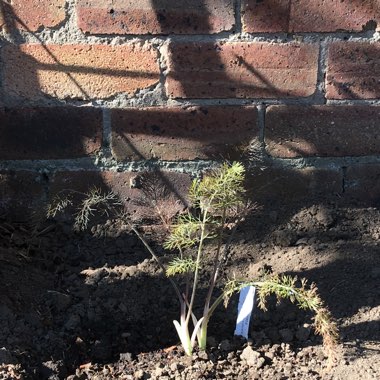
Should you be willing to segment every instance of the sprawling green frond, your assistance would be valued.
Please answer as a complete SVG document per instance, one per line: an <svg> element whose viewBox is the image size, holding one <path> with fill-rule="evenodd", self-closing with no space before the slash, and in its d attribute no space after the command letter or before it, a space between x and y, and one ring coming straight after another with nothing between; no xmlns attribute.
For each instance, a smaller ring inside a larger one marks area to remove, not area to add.
<svg viewBox="0 0 380 380"><path fill-rule="evenodd" d="M172 228L171 232L164 244L164 249L183 249L195 246L200 240L201 232L203 221L189 213L180 215L176 223ZM211 220L207 220L205 225L209 224L209 227L205 234L204 238L207 239L213 238L215 236L213 232L211 227L212 225Z"/></svg>
<svg viewBox="0 0 380 380"><path fill-rule="evenodd" d="M300 285L297 285L298 282L297 277L264 273L263 277L257 281L244 281L232 280L227 283L224 290L224 298L226 303L233 293L238 292L245 286L255 286L258 290L258 304L261 309L266 310L266 300L269 295L273 294L280 299L288 299L293 303L297 304L299 308L313 311L315 313L314 320L315 331L322 336L325 348L329 351L333 351L338 339L338 332L337 327L330 313L319 296L317 287L313 284L309 285L305 279L300 280Z"/></svg>
<svg viewBox="0 0 380 380"><path fill-rule="evenodd" d="M194 180L190 189L189 196L194 205L202 209L217 210L233 207L243 202L243 198L245 190L243 185L245 176L245 170L242 164L236 162L230 165L226 163L206 176L201 180Z"/></svg>
<svg viewBox="0 0 380 380"><path fill-rule="evenodd" d="M178 257L174 259L168 264L166 271L166 275L169 277L177 274L182 274L194 272L196 268L196 262L191 258L182 258Z"/></svg>

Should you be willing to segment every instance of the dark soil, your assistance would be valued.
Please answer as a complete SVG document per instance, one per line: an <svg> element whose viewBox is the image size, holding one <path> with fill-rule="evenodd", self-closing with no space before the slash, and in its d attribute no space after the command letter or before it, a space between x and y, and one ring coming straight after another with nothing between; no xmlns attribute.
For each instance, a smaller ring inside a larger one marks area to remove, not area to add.
<svg viewBox="0 0 380 380"><path fill-rule="evenodd" d="M69 225L52 223L34 226L0 221L0 379L297 379L380 379L380 294L380 211L372 208L351 208L331 205L303 207L292 213L281 210L256 212L238 231L222 279L235 276L253 278L264 264L276 272L297 275L316 282L323 297L338 323L341 336L336 363L329 367L321 345L321 339L311 331L311 316L285 301L278 305L271 304L267 314L255 309L248 342L233 337L238 297L232 299L227 309L221 307L210 324L208 352L196 352L192 358L186 357L179 346L172 321L179 318L177 300L167 280L136 237L121 223L108 221L106 225L94 227L92 233L75 234ZM172 256L157 245L157 253L167 261ZM160 239L148 233L153 242Z"/></svg>

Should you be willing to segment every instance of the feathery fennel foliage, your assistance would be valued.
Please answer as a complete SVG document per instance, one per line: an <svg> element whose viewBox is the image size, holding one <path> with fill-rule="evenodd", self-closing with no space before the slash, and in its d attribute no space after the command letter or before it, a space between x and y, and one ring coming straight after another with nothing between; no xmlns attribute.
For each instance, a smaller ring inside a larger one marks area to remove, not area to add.
<svg viewBox="0 0 380 380"><path fill-rule="evenodd" d="M258 305L263 311L267 311L266 303L268 296L272 294L276 296L278 300L283 299L288 299L293 303L297 305L300 309L313 311L314 315L314 328L316 333L322 336L325 349L330 356L333 352L338 340L338 331L337 326L329 311L325 306L318 293L318 289L314 283L308 285L307 280L303 278L299 282L297 277L282 275L265 273L256 281L245 281L231 280L226 283L223 293L225 307L233 293L239 292L243 288L247 286L255 286L258 290Z"/></svg>
<svg viewBox="0 0 380 380"><path fill-rule="evenodd" d="M99 188L93 187L88 192L84 193L72 190L65 190L58 194L48 206L46 214L48 218L52 218L70 206L73 206L74 202L72 198L75 194L81 198L80 205L74 213L74 229L77 231L83 231L87 229L89 221L93 217L95 213L100 211L108 215L109 210L113 208L121 205L116 194L112 192L104 193Z"/></svg>
<svg viewBox="0 0 380 380"><path fill-rule="evenodd" d="M238 222L243 219L250 206L245 201L245 193L244 184L245 174L244 167L238 162L231 165L225 164L200 180L194 180L189 191L189 197L192 203L192 211L178 218L176 223L172 226L171 233L164 244L165 249L177 249L181 256L171 261L166 272L167 276L185 275L186 281L186 293L179 291L181 308L180 322L174 321L179 336L186 353L190 356L197 338L199 349L205 349L207 341L207 327L212 314L221 302L228 299L232 294L238 292L245 286L253 285L258 289L259 297L259 307L266 311L266 299L270 294L274 294L279 298L288 299L302 309L307 309L315 312L314 323L315 331L322 335L325 347L330 352L336 343L338 334L336 326L318 294L316 286L312 283L309 287L304 279L298 284L297 277L273 275L266 273L259 279L255 280L241 281L232 280L227 283L221 296L213 300L213 293L223 261L223 252L227 250L230 239L226 239L226 232L233 235ZM199 321L194 314L193 309L199 278L199 271L203 256L204 241L211 238L215 239L217 248L215 253L213 270L210 276L208 293L204 302L204 310ZM191 257L184 256L183 249L195 247L196 253L196 261ZM194 327L190 334L189 322L191 316ZM228 223L231 215L235 218L233 223Z"/></svg>
<svg viewBox="0 0 380 380"><path fill-rule="evenodd" d="M174 259L168 264L166 271L166 276L173 276L177 274L185 274L194 272L196 268L196 263L191 257L183 258L178 257Z"/></svg>
<svg viewBox="0 0 380 380"><path fill-rule="evenodd" d="M231 279L225 285L222 293L219 297L214 296L215 287L219 279L219 275L234 234L238 225L254 207L245 199L245 169L241 163L224 164L218 169L214 170L200 179L194 180L189 190L190 207L187 213L180 215L170 229L170 234L162 246L166 249L179 251L179 256L170 261L166 267L134 225L129 225L163 271L172 285L180 303L180 321L173 321L185 353L191 356L196 342L201 350L206 349L208 324L214 311L222 302L226 304L232 295L239 292L243 287L252 285L258 289L258 305L262 310L266 310L266 301L269 295L274 295L279 299L288 299L301 309L310 310L314 313L314 330L323 337L324 346L331 357L338 338L338 329L330 313L319 296L317 287L313 284L309 285L305 279L299 280L292 276L264 273L256 279L241 280ZM84 197L75 215L75 228L81 231L87 227L89 219L99 207L105 212L105 206L114 208L121 204L113 193L103 194L97 189L91 189ZM199 284L200 271L204 256L204 243L211 238L215 241L215 248L212 270L209 274L208 291L203 303L203 312L198 319L193 310ZM71 199L59 197L49 208L47 216L54 216L68 206L73 204ZM178 275L185 281L185 289L181 289L175 279ZM192 320L193 328L189 327Z"/></svg>

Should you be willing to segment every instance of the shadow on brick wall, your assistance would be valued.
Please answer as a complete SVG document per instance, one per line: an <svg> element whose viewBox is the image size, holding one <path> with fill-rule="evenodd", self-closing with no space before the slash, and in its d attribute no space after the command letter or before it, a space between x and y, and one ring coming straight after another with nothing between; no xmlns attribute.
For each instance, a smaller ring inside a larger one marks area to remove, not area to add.
<svg viewBox="0 0 380 380"><path fill-rule="evenodd" d="M111 111L112 138L110 149L115 158L123 162L164 160L175 161L219 159L236 159L247 150L252 139L258 138L257 115L255 107L232 107L196 107L185 109L132 109ZM151 207L158 204L155 196L162 200L161 208L174 215L187 207L186 192L191 179L189 175L159 171L153 173L147 182L154 185L147 194L144 190L145 175L110 171L98 172L90 159L81 170L66 171L53 169L53 174L18 171L0 173L1 198L3 213L11 206L17 208L19 217L25 215L24 208L33 205L32 197L45 201L64 190L75 190L84 192L95 185L106 190L112 190L120 196L134 220L146 222L152 215ZM24 109L20 111L3 109L0 119L3 123L0 130L0 156L2 160L41 160L84 159L97 153L103 145L102 136L103 119L99 109L87 107L49 107ZM240 232L256 230L250 237L254 241L260 242L276 230L287 224L295 214L316 204L325 205L339 204L344 197L342 170L326 169L287 170L270 166L263 170L252 170L248 176L249 192L253 200L264 206L243 225ZM219 68L216 75L207 78L197 74L186 77L187 57L177 52L175 44L169 46L169 54L172 58L168 78L174 97L200 98L215 94L221 98L257 94L263 97L287 97L289 93L281 90L242 56L232 51L229 58L235 67L240 67L255 78L251 84L245 84L243 79L236 80L225 71L226 62L219 53L220 47L211 45L207 48L207 62L202 63L204 68ZM42 49L54 63L42 64L19 49L18 53L26 63L30 77L24 78L16 83L27 82L28 86L48 100L48 96L40 89L38 70L63 71L80 95L76 99L87 99L91 97L72 74L88 72L88 67L73 67L62 64L48 48L41 43ZM107 339L117 341L124 331L119 325L121 321L112 318L112 305L105 304L102 316L107 316L106 324L114 326ZM336 261L308 274L317 280L324 273L339 274L339 267L346 264L349 259L337 260L343 252L338 252ZM9 4L1 2L2 13L7 15L7 28L14 33L13 38L22 40L22 36L16 32L15 17ZM349 294L336 306L340 312L350 305L352 314L369 302L363 297L352 306ZM163 286L156 278L144 278L129 286L136 292L141 287L147 290L151 286ZM146 77L150 80L152 74L99 70L97 74L117 76L121 75ZM104 319L95 326L90 325L93 340L101 339L104 332ZM204 14L202 28L209 29L207 7L201 2L198 10ZM157 18L162 24L162 29L166 30L165 20L159 9L160 2L152 1L157 10ZM366 272L371 268L372 263L369 259L359 270ZM103 267L109 258L105 257L95 263L99 268ZM86 263L79 260L74 271L80 272ZM203 96L196 96L197 85L202 86ZM321 285L322 295L329 296L329 290ZM155 340L150 349L158 348L162 342ZM13 149L7 149L7 144L1 142L13 141ZM83 283L81 287L86 293L91 287ZM131 342L138 342L139 334L131 337ZM194 82L197 76L205 83ZM20 200L13 201L15 193ZM336 282L343 279L340 273ZM350 287L349 292L357 290Z"/></svg>

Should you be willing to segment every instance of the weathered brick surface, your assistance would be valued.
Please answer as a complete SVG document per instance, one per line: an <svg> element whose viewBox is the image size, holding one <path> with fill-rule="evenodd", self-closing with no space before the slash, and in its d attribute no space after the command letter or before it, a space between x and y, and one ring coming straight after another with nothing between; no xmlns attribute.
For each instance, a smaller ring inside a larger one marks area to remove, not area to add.
<svg viewBox="0 0 380 380"><path fill-rule="evenodd" d="M106 98L121 93L133 94L136 90L155 85L159 80L159 67L156 61L157 53L149 44L143 46L132 44L120 46L98 45L52 45L27 44L19 46L9 45L3 48L2 59L5 63L4 74L4 82L5 90L9 95L32 99L36 99L46 95L59 99L72 98L84 99L95 98Z"/></svg>
<svg viewBox="0 0 380 380"><path fill-rule="evenodd" d="M232 0L195 0L191 1L181 0L170 1L166 0L126 0L79 0L77 5L78 23L79 28L86 32L96 34L164 34L174 33L181 34L194 34L215 33L227 30L231 30L234 24L234 6Z"/></svg>
<svg viewBox="0 0 380 380"><path fill-rule="evenodd" d="M367 164L365 165L361 165L348 167L346 171L345 184L345 196L350 200L356 200L372 206L380 206L380 165L376 164Z"/></svg>
<svg viewBox="0 0 380 380"><path fill-rule="evenodd" d="M300 44L296 43L284 44L258 43L241 43L216 44L206 43L174 43L169 46L169 59L167 85L167 91L170 97L177 98L227 98L231 97L246 98L272 98L307 97L315 93L317 76L318 46L314 44Z"/></svg>
<svg viewBox="0 0 380 380"><path fill-rule="evenodd" d="M338 42L329 45L326 84L326 91L328 99L373 99L380 98L380 42L371 43L349 42Z"/></svg>
<svg viewBox="0 0 380 380"><path fill-rule="evenodd" d="M267 152L273 156L287 158L314 156L329 156L333 157L346 156L359 156L380 154L380 107L356 106L272 106L267 109L266 119L265 138Z"/></svg>
<svg viewBox="0 0 380 380"><path fill-rule="evenodd" d="M256 170L248 174L247 183L248 193L253 200L263 204L274 205L284 205L288 203L292 203L303 202L307 199L333 199L340 195L342 191L343 176L341 170L308 168L304 169L290 169L269 167L264 170Z"/></svg>
<svg viewBox="0 0 380 380"><path fill-rule="evenodd" d="M54 159L83 157L94 153L100 149L102 134L102 115L101 110L87 107L62 107L58 108L30 108L0 109L0 159L14 160L25 159Z"/></svg>
<svg viewBox="0 0 380 380"><path fill-rule="evenodd" d="M0 26L9 32L16 28L29 31L36 31L42 27L55 27L65 20L66 14L65 8L66 0L12 0L10 4L3 0L0 3Z"/></svg>
<svg viewBox="0 0 380 380"><path fill-rule="evenodd" d="M289 30L290 0L268 0L264 1L250 0L246 0L242 2L242 19L243 31L250 33L261 32L269 33L278 32L286 32Z"/></svg>
<svg viewBox="0 0 380 380"><path fill-rule="evenodd" d="M343 1L339 0L267 0L263 1L251 0L247 0L242 3L243 23L243 30L247 32L321 32L350 31L358 32L367 29L371 29L380 24L380 4L378 0Z"/></svg>
<svg viewBox="0 0 380 380"><path fill-rule="evenodd" d="M256 124L257 112L256 107L241 107L229 106L215 107L193 107L185 109L179 107L165 108L151 108L137 109L133 108L112 110L112 153L117 160L140 160L156 158L167 160L187 160L213 158L237 158L248 145L250 141L258 135L258 128Z"/></svg>
<svg viewBox="0 0 380 380"><path fill-rule="evenodd" d="M170 172L166 171L144 172L136 173L126 172L122 173L107 171L103 172L79 171L63 171L55 173L51 180L50 191L49 195L52 200L57 194L68 194L68 190L73 190L84 193L95 187L102 190L104 194L111 191L116 194L127 212L134 220L155 219L159 217L157 211L161 212L163 217L171 217L185 208L188 202L187 195L192 180L188 174ZM77 203L81 200L79 196L74 199Z"/></svg>
<svg viewBox="0 0 380 380"><path fill-rule="evenodd" d="M0 215L5 216L10 219L14 219L24 221L30 218L32 212L41 207L44 200L44 184L39 174L34 172L22 171L0 171Z"/></svg>

